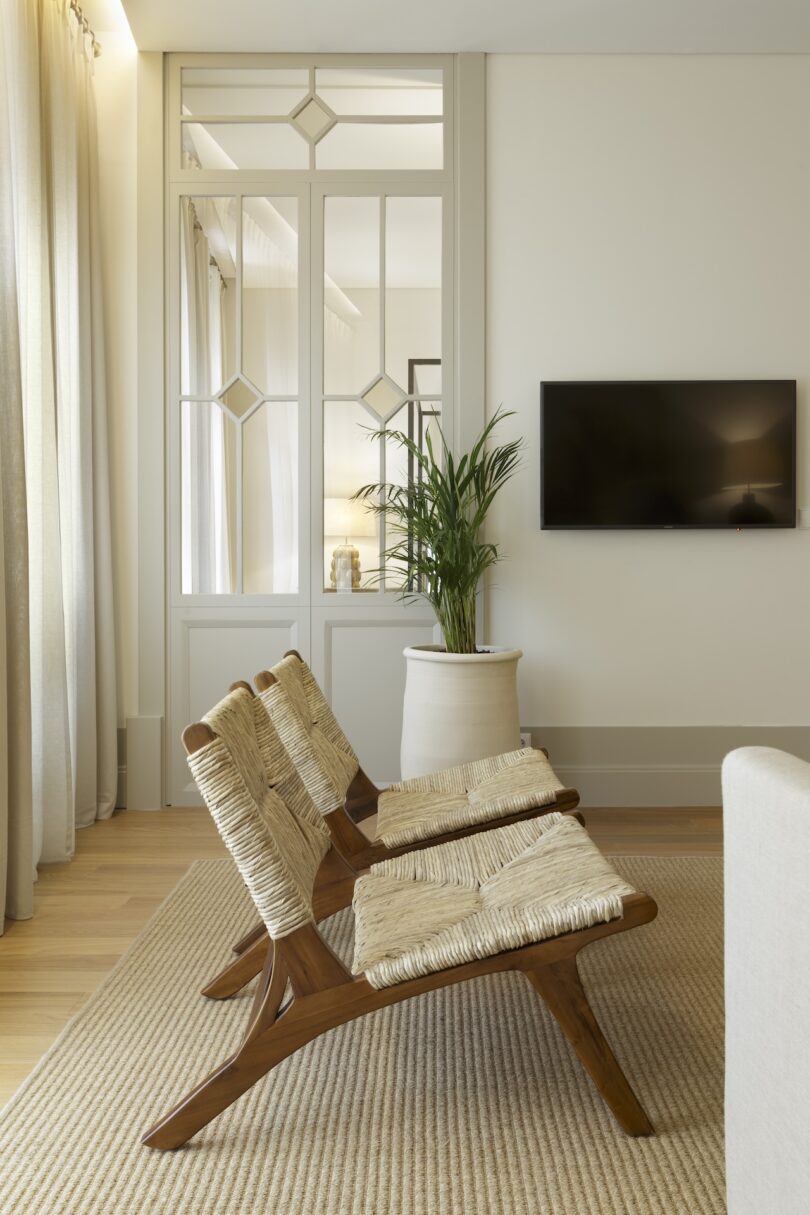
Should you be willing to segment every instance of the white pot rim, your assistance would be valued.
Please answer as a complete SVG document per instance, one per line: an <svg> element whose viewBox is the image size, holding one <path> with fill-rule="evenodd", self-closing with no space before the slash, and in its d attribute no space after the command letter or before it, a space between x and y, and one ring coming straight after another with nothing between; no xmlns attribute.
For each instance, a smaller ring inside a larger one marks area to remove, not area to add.
<svg viewBox="0 0 810 1215"><path fill-rule="evenodd" d="M404 649L403 653L406 659L437 663L448 663L452 664L465 663L481 664L486 663L512 662L522 657L523 650L499 646L481 646L481 651L474 654L467 654L447 653L443 647L435 644L417 646L409 646Z"/></svg>

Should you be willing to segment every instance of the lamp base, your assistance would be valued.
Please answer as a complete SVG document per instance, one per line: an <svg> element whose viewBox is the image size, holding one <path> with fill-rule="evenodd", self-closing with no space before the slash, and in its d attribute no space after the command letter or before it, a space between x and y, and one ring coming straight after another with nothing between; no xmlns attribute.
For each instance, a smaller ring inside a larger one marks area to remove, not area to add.
<svg viewBox="0 0 810 1215"><path fill-rule="evenodd" d="M354 546L347 543L335 547L332 556L330 574L331 586L337 591L351 592L359 589L361 577L360 558L359 550Z"/></svg>

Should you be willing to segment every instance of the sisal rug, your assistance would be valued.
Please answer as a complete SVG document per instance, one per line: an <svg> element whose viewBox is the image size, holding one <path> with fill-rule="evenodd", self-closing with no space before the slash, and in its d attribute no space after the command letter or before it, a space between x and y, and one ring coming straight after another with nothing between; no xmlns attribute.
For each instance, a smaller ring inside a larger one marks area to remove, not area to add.
<svg viewBox="0 0 810 1215"><path fill-rule="evenodd" d="M630 1140L618 1129L527 980L519 975L489 977L420 997L337 1029L290 1058L176 1154L142 1148L138 1136L153 1120L236 1046L253 992L220 1004L199 997L199 986L228 958L228 947L254 920L246 893L229 860L196 863L97 992L77 1015L0 1116L0 1210L5 1215L255 1215L623 1215L706 1215L725 1211L722 1162L722 872L720 859L624 858L615 863L631 882L654 895L661 911L653 924L595 944L579 958L596 1013L659 1133L651 1140ZM342 912L326 926L333 948L350 957L351 913Z"/></svg>

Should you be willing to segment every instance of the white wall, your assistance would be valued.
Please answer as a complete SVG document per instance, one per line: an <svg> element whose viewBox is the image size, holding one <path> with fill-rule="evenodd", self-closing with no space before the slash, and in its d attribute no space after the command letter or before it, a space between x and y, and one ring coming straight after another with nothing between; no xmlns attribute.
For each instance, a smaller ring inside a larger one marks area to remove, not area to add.
<svg viewBox="0 0 810 1215"><path fill-rule="evenodd" d="M810 724L810 532L741 533L556 533L539 531L538 402L540 379L797 377L799 384L799 506L810 506L806 398L810 367L810 57L563 57L494 55L488 59L488 403L518 410L500 434L524 433L528 444L524 468L499 501L492 529L508 555L489 593L489 639L521 646L521 720L528 725L591 726L748 725Z"/></svg>
<svg viewBox="0 0 810 1215"><path fill-rule="evenodd" d="M96 31L103 53L95 62L95 87L98 119L102 265L105 300L105 324L113 529L113 557L119 724L137 712L138 683L137 604L138 587L137 478L137 182L136 131L137 85L137 54L128 32Z"/></svg>

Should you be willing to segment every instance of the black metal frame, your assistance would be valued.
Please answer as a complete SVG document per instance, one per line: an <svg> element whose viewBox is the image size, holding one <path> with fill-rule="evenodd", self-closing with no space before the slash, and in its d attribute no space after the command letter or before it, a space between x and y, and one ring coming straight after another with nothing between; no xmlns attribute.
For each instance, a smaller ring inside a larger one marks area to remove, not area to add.
<svg viewBox="0 0 810 1215"><path fill-rule="evenodd" d="M415 401L417 369L422 366L440 366L442 362L441 358L422 358L418 359L408 359L408 414L407 433L409 440L422 452L424 448L425 419L440 417L442 411L423 409L421 401ZM422 480L422 470L420 465L415 466L415 461L412 452L408 450L408 480L409 492L415 478L420 484ZM409 569L414 554L413 538L409 530L408 547ZM415 584L409 571L408 582L408 590L420 591L421 587Z"/></svg>

